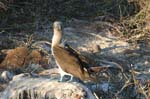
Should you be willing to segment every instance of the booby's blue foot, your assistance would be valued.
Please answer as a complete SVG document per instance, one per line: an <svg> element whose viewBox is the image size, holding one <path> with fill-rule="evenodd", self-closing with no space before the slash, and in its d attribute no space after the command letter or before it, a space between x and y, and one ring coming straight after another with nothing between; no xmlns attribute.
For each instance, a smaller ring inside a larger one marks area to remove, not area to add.
<svg viewBox="0 0 150 99"><path fill-rule="evenodd" d="M70 74L70 79L66 82L74 82L75 80L73 76L71 75Z"/></svg>
<svg viewBox="0 0 150 99"><path fill-rule="evenodd" d="M61 75L59 80L57 81L59 82L63 82L64 75Z"/></svg>

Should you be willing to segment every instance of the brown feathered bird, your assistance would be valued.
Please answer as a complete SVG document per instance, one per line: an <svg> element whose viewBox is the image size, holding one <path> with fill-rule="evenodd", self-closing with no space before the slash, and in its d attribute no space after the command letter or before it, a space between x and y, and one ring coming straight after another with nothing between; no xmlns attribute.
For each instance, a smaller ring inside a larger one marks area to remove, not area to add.
<svg viewBox="0 0 150 99"><path fill-rule="evenodd" d="M62 46L61 43L62 38L63 34L63 30L62 23L58 21L56 21L55 23L54 21L53 27L54 31L52 32L54 32L52 40L52 45L51 47L52 53L59 68L61 77L60 80L61 81L63 80L63 76L66 75L72 76L71 77L70 81L72 80L73 76L78 78L83 81L90 81L88 80L92 81L97 82L97 78L92 76L91 75L86 62L86 58L79 54L68 45Z"/></svg>

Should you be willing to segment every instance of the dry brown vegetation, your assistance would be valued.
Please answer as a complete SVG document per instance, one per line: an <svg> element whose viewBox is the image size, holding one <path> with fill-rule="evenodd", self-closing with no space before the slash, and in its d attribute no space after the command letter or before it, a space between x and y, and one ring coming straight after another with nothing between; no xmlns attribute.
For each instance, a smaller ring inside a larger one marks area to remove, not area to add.
<svg viewBox="0 0 150 99"><path fill-rule="evenodd" d="M129 37L129 40L132 41L139 41L137 40L141 41L144 40L146 44L147 43L148 43L150 39L150 23L149 25L150 19L150 5L149 7L150 1L148 0L136 0L134 1L138 4L138 8L136 9L140 9L135 15L127 17L127 18L121 20L121 24L123 27L123 31L122 31L126 37Z"/></svg>
<svg viewBox="0 0 150 99"><path fill-rule="evenodd" d="M103 1L95 0L86 0L88 1L72 0L68 1L62 0L48 1L50 0L21 0L23 1L15 0L2 0L0 3L0 23L0 28L1 32L4 31L9 31L13 32L14 31L21 32L26 31L26 33L31 33L35 31L37 28L43 29L42 25L48 23L48 21L60 20L64 20L64 21L70 18L88 19L92 19L96 18L100 16L106 17L102 19L102 21L112 21L112 19L119 22L119 24L123 28L119 29L124 36L130 41L134 41L143 40L147 42L148 44L149 39L149 35L150 27L149 23L150 19L150 6L149 8L150 1L148 0L111 0L113 1L107 0L101 0Z"/></svg>

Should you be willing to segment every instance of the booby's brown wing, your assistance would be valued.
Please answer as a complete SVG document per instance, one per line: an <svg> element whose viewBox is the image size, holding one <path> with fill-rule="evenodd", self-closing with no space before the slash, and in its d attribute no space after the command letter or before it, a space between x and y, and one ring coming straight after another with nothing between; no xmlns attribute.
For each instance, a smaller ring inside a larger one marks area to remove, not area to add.
<svg viewBox="0 0 150 99"><path fill-rule="evenodd" d="M83 66L82 66L80 62L81 62L75 55L71 53L67 50L60 46L54 46L53 49L53 53L56 60L59 65L64 71L73 75L76 77L80 78L82 80L86 80L90 79L91 81L91 78L87 69Z"/></svg>
<svg viewBox="0 0 150 99"><path fill-rule="evenodd" d="M82 70L82 72L84 68L88 69L89 68L88 65L88 61L84 58L86 57L81 56L80 53L75 50L67 44L65 44L65 48L70 54L71 55L72 55L78 59L80 66Z"/></svg>
<svg viewBox="0 0 150 99"><path fill-rule="evenodd" d="M71 47L67 44L65 44L64 47L68 52L77 58L80 63L81 67L81 69L87 69L89 73L95 72L93 70L92 68L91 70L91 66L96 66L95 62L92 60L88 58L83 55L79 54L81 53L77 51Z"/></svg>

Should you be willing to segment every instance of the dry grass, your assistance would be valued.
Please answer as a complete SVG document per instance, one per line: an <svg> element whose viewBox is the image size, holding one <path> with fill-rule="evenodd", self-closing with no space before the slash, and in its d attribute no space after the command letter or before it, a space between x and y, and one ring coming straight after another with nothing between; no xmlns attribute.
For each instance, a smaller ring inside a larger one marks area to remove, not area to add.
<svg viewBox="0 0 150 99"><path fill-rule="evenodd" d="M149 25L150 19L150 1L148 0L135 0L139 6L140 9L138 13L133 16L128 17L125 19L121 20L121 23L123 27L123 31L122 31L124 35L128 38L129 41L133 41L144 40L146 42L148 42L150 39L150 23Z"/></svg>

